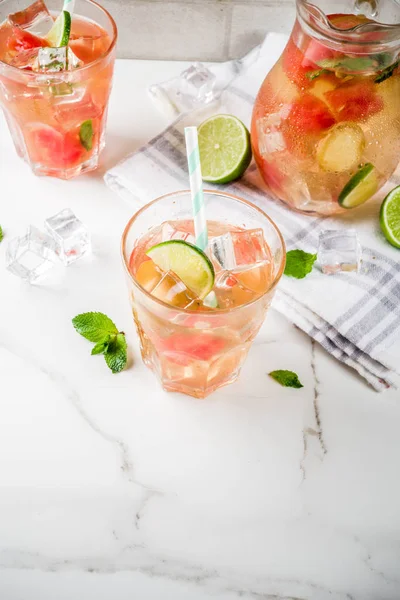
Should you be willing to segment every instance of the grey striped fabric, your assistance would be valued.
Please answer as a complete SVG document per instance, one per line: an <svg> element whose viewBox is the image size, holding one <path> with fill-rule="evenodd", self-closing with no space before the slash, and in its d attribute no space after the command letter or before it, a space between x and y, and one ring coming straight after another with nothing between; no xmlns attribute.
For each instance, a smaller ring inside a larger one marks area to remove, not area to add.
<svg viewBox="0 0 400 600"><path fill-rule="evenodd" d="M400 177L396 175L379 196L362 207L343 216L326 218L305 216L291 211L269 197L255 166L251 165L242 180L220 187L225 191L241 196L263 208L279 226L289 249L300 248L310 252L317 252L319 235L325 229L356 228L363 247L362 271L358 274L342 273L332 276L323 275L318 266L305 280L294 280L284 276L274 300L274 307L325 348L333 356L357 371L374 389L381 391L399 383L400 363L400 251L390 246L380 233L378 216L381 199L388 189L400 183ZM106 174L106 183L135 208L165 193L188 187L188 173L183 130L185 126L196 125L209 115L222 112L234 114L249 124L255 96L264 76L280 54L287 40L286 36L269 34L253 61L224 91L218 101L204 109L182 115L165 130L137 152L123 161Z"/></svg>

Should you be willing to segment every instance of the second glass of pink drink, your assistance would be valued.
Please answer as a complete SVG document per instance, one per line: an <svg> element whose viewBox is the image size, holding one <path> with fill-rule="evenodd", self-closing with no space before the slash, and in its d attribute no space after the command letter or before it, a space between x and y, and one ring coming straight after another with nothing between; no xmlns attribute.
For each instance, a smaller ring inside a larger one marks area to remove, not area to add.
<svg viewBox="0 0 400 600"><path fill-rule="evenodd" d="M71 33L68 45L68 63L64 65L56 60L50 69L42 68L38 60L40 48L50 47L46 35L63 7L59 0L38 1L23 10L19 0L1 0L0 7L0 104L4 111L18 155L26 160L36 174L68 179L97 168L100 154L105 144L105 129L109 96L111 90L117 32L115 23L107 11L91 0L79 0L76 4L76 14L72 15Z"/></svg>
<svg viewBox="0 0 400 600"><path fill-rule="evenodd" d="M165 242L171 247L171 240L195 244L190 191L183 191L164 196L147 205L132 217L125 230L122 241L122 253L135 323L139 336L143 361L159 378L165 390L181 392L202 399L215 390L236 380L252 343L262 324L285 265L285 246L279 230L264 212L242 199L220 192L205 192L206 214L213 217L208 223L209 246L206 252L214 274L212 289L204 298L187 283L195 277L196 264L189 267L189 280L179 276L167 265L161 268L153 261L150 249Z"/></svg>

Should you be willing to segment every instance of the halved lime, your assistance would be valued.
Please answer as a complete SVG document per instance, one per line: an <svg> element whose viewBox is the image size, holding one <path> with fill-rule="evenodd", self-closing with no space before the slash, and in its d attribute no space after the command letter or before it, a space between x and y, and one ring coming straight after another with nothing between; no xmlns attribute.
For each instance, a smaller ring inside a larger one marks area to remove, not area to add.
<svg viewBox="0 0 400 600"><path fill-rule="evenodd" d="M362 204L375 194L378 188L378 180L375 168L371 163L367 163L359 169L355 175L350 179L341 192L338 199L340 205L345 208L353 208Z"/></svg>
<svg viewBox="0 0 400 600"><path fill-rule="evenodd" d="M249 132L243 123L233 115L220 114L212 117L203 122L198 128L199 148L203 181L219 184L227 183L241 177L251 162L252 155Z"/></svg>
<svg viewBox="0 0 400 600"><path fill-rule="evenodd" d="M171 270L181 279L183 283L201 299L205 298L213 288L215 275L214 268L211 262L204 252L195 246L183 240L169 240L156 245L151 248L145 253L151 258L155 264L165 272Z"/></svg>
<svg viewBox="0 0 400 600"><path fill-rule="evenodd" d="M54 24L45 38L44 38L48 43L52 47L62 47L67 46L69 41L71 30L71 14L67 11L62 11L54 23Z"/></svg>
<svg viewBox="0 0 400 600"><path fill-rule="evenodd" d="M389 243L398 248L400 248L400 185L391 191L386 197L381 205L380 214L380 222L381 228L385 236Z"/></svg>

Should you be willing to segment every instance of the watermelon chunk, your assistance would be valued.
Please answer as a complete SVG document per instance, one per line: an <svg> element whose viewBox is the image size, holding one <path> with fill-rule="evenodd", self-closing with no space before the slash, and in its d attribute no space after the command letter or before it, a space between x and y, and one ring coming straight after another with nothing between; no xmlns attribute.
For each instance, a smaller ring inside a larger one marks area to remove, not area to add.
<svg viewBox="0 0 400 600"><path fill-rule="evenodd" d="M12 32L8 40L8 50L12 52L19 52L24 51L31 50L35 48L44 47L48 46L48 43L44 40L32 34L27 31L23 30L16 26L12 27Z"/></svg>
<svg viewBox="0 0 400 600"><path fill-rule="evenodd" d="M200 333L192 334L178 333L163 339L160 345L162 351L171 353L167 359L174 361L176 356L176 361L180 364L189 364L191 360L195 360L208 361L223 350L225 346L225 340L212 334Z"/></svg>
<svg viewBox="0 0 400 600"><path fill-rule="evenodd" d="M325 96L334 113L339 121L358 121L366 119L382 110L384 106L383 98L375 92L374 84L370 81L364 81L353 83L351 82L326 93Z"/></svg>
<svg viewBox="0 0 400 600"><path fill-rule="evenodd" d="M291 110L288 117L288 125L298 132L302 132L306 134L317 133L327 129L335 124L336 120L326 104L312 94L305 94L293 103Z"/></svg>
<svg viewBox="0 0 400 600"><path fill-rule="evenodd" d="M67 168L76 165L83 156L84 149L79 141L79 137L71 132L65 133L46 125L38 125L37 127L33 127L29 133L29 137L28 144L30 151L31 158L35 161L42 163L49 168Z"/></svg>

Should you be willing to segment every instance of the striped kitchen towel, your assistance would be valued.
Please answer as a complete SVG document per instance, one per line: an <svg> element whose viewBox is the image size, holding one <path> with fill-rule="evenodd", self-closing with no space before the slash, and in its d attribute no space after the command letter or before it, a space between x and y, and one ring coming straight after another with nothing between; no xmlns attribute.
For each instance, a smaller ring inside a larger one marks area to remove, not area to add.
<svg viewBox="0 0 400 600"><path fill-rule="evenodd" d="M278 288L273 306L320 344L337 359L354 369L378 391L396 386L400 379L400 251L389 245L380 232L378 215L381 199L392 186L400 184L400 178L395 176L378 196L358 209L340 216L326 218L305 216L291 211L282 204L270 198L253 163L242 179L227 185L215 187L243 197L264 209L278 225L284 236L288 249L300 248L309 252L317 252L319 235L322 230L353 228L357 230L363 249L362 273L341 273L331 276L323 275L318 266L304 280L295 280L284 276ZM108 172L105 178L108 185L131 204L133 210L162 194L189 187L184 136L184 126L196 125L213 113L233 113L249 126L254 99L263 79L283 50L288 37L277 34L269 34L253 60L228 86L211 106L181 115L165 130L134 154L128 157Z"/></svg>

